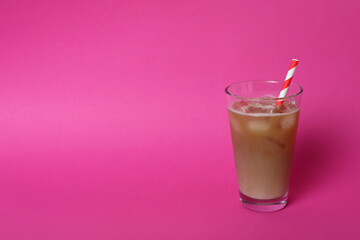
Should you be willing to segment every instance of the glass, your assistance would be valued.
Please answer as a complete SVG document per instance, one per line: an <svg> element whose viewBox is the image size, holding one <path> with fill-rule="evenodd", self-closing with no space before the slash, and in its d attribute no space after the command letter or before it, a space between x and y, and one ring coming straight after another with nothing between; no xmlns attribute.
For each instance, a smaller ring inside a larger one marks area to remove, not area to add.
<svg viewBox="0 0 360 240"><path fill-rule="evenodd" d="M254 211L267 212L277 211L285 207L287 203L292 159L296 136L301 103L301 97L303 90L298 84L291 83L286 98L276 98L282 87L283 81L245 81L229 85L225 90L227 98L227 106L228 110L237 177L241 203L245 207ZM281 105L275 108L277 101L282 101Z"/></svg>

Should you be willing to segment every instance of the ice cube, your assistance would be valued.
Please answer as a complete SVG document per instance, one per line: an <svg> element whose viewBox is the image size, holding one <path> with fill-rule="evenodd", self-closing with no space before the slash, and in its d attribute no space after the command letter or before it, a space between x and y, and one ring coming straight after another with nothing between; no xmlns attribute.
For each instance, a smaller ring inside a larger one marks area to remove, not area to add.
<svg viewBox="0 0 360 240"><path fill-rule="evenodd" d="M282 104L278 106L273 109L273 113L285 113L287 111L287 107L286 104Z"/></svg>
<svg viewBox="0 0 360 240"><path fill-rule="evenodd" d="M296 121L296 116L294 114L290 114L290 115L283 116L281 120L280 121L280 128L283 129L287 129L292 128Z"/></svg>
<svg viewBox="0 0 360 240"><path fill-rule="evenodd" d="M238 133L239 133L243 132L242 127L239 123L234 123L232 122L230 123L231 125L232 130Z"/></svg>
<svg viewBox="0 0 360 240"><path fill-rule="evenodd" d="M290 112L296 109L297 107L294 101L289 100L285 100L283 103L273 109L272 113L285 113Z"/></svg>
<svg viewBox="0 0 360 240"><path fill-rule="evenodd" d="M241 121L240 121L235 117L230 117L229 119L230 125L233 131L240 133L243 132L242 128Z"/></svg>
<svg viewBox="0 0 360 240"><path fill-rule="evenodd" d="M265 119L255 119L253 120L249 120L248 125L249 130L253 131L254 132L259 132L268 131L270 128L270 122Z"/></svg>
<svg viewBox="0 0 360 240"><path fill-rule="evenodd" d="M232 105L233 109L240 111L244 111L247 106L248 106L248 103L246 101L238 100L239 101L235 101Z"/></svg>

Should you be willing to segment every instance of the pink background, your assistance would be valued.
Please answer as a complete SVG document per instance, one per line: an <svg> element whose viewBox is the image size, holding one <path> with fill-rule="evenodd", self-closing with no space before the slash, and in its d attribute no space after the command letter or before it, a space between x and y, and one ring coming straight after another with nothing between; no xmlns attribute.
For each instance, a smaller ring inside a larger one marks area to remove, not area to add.
<svg viewBox="0 0 360 240"><path fill-rule="evenodd" d="M359 104L359 2L355 0L277 1L256 0L252 1L158 1L30 1L2 0L0 4L0 240L142 239L352 239L359 238L360 192ZM283 211L267 214L247 211L239 203L224 92L225 85L236 81L252 79L284 79L292 57L299 58L300 62L293 80L305 89L294 163L289 204Z"/></svg>

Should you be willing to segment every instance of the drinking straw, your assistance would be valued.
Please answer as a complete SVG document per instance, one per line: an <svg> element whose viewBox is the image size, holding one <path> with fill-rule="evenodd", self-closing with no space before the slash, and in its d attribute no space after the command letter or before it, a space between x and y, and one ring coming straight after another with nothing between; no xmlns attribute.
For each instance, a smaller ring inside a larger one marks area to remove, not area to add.
<svg viewBox="0 0 360 240"><path fill-rule="evenodd" d="M283 85L279 95L279 98L283 98L285 97L294 74L294 73L299 61L296 59L292 59L292 61L290 67L288 71ZM284 101L285 100L278 100L275 106L276 107L280 106Z"/></svg>

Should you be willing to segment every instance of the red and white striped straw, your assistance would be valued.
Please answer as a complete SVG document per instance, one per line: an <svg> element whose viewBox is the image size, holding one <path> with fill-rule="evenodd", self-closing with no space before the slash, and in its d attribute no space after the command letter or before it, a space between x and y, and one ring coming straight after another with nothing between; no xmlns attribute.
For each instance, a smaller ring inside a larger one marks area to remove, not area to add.
<svg viewBox="0 0 360 240"><path fill-rule="evenodd" d="M290 67L288 71L283 85L281 91L279 95L279 98L283 98L285 97L294 74L294 73L299 61L296 59L292 59L292 61ZM284 102L284 100L278 100L275 106L276 107L280 105Z"/></svg>

